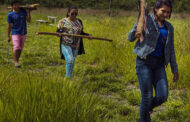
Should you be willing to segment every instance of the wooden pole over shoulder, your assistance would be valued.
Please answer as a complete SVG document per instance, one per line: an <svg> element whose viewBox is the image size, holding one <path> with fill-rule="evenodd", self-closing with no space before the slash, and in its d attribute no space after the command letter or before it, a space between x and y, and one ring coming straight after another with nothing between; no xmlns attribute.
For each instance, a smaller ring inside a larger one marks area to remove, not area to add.
<svg viewBox="0 0 190 122"><path fill-rule="evenodd" d="M40 4L32 4L30 5L20 5L19 8L27 9L36 10L38 6L39 8ZM7 7L8 9L12 9L12 7Z"/></svg>
<svg viewBox="0 0 190 122"><path fill-rule="evenodd" d="M84 38L91 39L102 40L111 42L114 40L103 38L90 36L82 35L71 34L61 33L45 32L36 32L37 35L41 34L39 35L48 35L61 36L66 36L73 37Z"/></svg>
<svg viewBox="0 0 190 122"><path fill-rule="evenodd" d="M139 14L137 26L135 37L140 39L141 43L144 39L144 32L146 28L146 15L147 17L146 13L147 15L146 11L147 7L147 3L146 0L139 0L139 7L138 5L139 9Z"/></svg>

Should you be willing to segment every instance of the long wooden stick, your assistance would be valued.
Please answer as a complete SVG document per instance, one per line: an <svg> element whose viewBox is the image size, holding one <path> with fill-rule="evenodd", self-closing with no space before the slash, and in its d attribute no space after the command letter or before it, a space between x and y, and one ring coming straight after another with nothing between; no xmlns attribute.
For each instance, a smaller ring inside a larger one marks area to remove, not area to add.
<svg viewBox="0 0 190 122"><path fill-rule="evenodd" d="M27 9L36 10L38 6L39 8L40 4L32 4L30 5L20 5L19 8ZM12 7L7 7L8 9L12 9Z"/></svg>
<svg viewBox="0 0 190 122"><path fill-rule="evenodd" d="M147 7L147 3L146 0L139 0L139 14L137 26L136 35L135 33L136 38L139 38L141 42L144 40L144 32L142 31L145 31L146 25L146 13L147 15L146 11Z"/></svg>
<svg viewBox="0 0 190 122"><path fill-rule="evenodd" d="M9 62L9 54L10 42L8 42L7 53L7 65Z"/></svg>
<svg viewBox="0 0 190 122"><path fill-rule="evenodd" d="M90 36L82 35L70 34L60 33L46 32L36 32L37 35L41 34L42 36L42 34L45 35L50 35L59 36L63 36L76 37L83 38L94 39L107 41L111 42L114 40L103 38Z"/></svg>

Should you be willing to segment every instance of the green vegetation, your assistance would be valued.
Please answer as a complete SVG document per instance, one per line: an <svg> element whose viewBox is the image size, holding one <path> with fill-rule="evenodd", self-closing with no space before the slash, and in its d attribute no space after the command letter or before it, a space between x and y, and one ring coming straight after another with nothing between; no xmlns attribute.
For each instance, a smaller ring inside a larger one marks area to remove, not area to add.
<svg viewBox="0 0 190 122"><path fill-rule="evenodd" d="M132 27L136 20L136 16L121 16L109 17L103 13L102 16L96 16L83 14L79 14L79 18L83 19L84 31L90 33L94 36L109 38L115 40L111 43L97 40L90 40L84 39L84 43L86 54L77 57L74 72L74 76L72 80L64 80L65 70L65 61L60 59L59 50L59 38L52 36L35 35L35 31L42 31L55 32L57 25L51 26L44 24L39 24L34 21L37 19L46 19L50 12L42 13L32 12L32 22L28 24L28 33L25 47L20 60L22 67L21 69L16 69L13 64L12 43L10 44L8 60L7 59L8 44L6 40L6 31L7 25L6 20L8 11L1 11L0 14L0 96L0 121L38 121L42 122L49 121L64 121L71 122L78 121L82 122L97 121L122 121L131 122L139 120L139 114L140 94L135 68L135 56L132 52L135 43L131 43L127 41L127 36L129 31ZM190 109L190 62L190 39L190 21L190 17L182 18L176 15L171 18L170 22L174 25L175 31L175 45L177 60L179 66L180 80L178 83L173 83L169 65L167 68L170 92L168 101L160 107L156 108L152 115L153 122L167 121L186 122L190 121L190 117L189 113ZM63 13L59 13L59 19L62 18ZM52 9L51 13L55 13Z"/></svg>
<svg viewBox="0 0 190 122"><path fill-rule="evenodd" d="M108 9L111 1L111 8L114 9L132 10L136 10L137 8L137 4L138 0L103 0L19 0L24 4L39 3L42 5L40 6L56 8L58 7L67 8L67 7L72 5L76 6L80 8L87 8L104 9ZM179 12L189 12L190 10L190 6L189 8L190 2L189 0L171 0L173 1L174 11ZM10 4L12 0L1 0L0 3L0 5L9 4ZM148 0L148 3L151 8L154 4L155 0Z"/></svg>

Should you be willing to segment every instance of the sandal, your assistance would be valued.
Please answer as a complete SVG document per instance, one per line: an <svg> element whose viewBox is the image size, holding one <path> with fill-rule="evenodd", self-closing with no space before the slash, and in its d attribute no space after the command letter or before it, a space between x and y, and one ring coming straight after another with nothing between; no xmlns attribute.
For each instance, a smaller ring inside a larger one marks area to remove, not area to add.
<svg viewBox="0 0 190 122"><path fill-rule="evenodd" d="M16 69L17 68L21 68L20 64L15 64Z"/></svg>

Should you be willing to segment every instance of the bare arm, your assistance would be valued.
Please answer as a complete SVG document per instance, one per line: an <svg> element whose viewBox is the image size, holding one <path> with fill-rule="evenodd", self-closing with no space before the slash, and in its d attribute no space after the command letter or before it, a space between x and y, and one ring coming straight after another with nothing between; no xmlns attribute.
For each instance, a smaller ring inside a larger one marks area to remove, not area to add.
<svg viewBox="0 0 190 122"><path fill-rule="evenodd" d="M26 18L27 22L31 22L31 15L30 14L31 10L29 8L28 10L28 14Z"/></svg>
<svg viewBox="0 0 190 122"><path fill-rule="evenodd" d="M173 75L173 81L176 82L179 80L178 66L176 60L176 58L174 46L174 31L172 26L172 37L171 50L171 55L170 53L171 57L170 61L171 67L171 68Z"/></svg>
<svg viewBox="0 0 190 122"><path fill-rule="evenodd" d="M10 42L11 40L10 34L12 26L12 23L8 23L7 32L7 41Z"/></svg>

